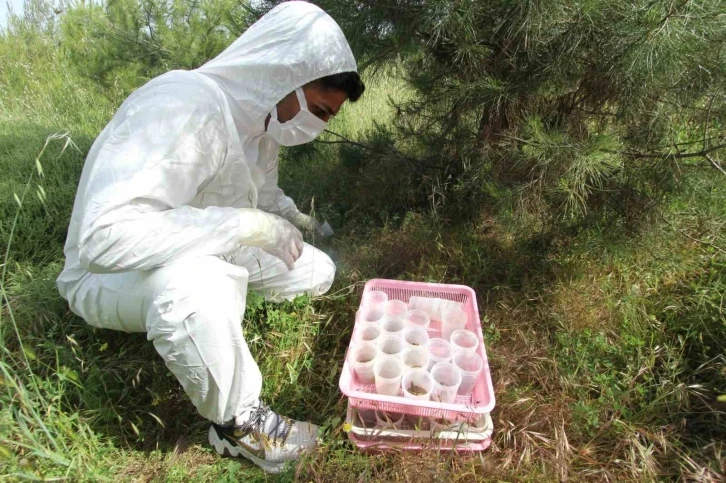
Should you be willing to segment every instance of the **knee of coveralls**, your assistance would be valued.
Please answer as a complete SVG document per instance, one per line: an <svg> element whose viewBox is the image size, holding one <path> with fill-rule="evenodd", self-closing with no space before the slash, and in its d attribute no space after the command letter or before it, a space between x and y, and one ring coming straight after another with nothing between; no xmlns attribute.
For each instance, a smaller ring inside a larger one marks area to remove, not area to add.
<svg viewBox="0 0 726 483"><path fill-rule="evenodd" d="M255 403L259 397L262 382L259 368L250 353L242 333L241 322L244 311L248 276L247 268L229 264L215 257L205 257L191 260L182 260L157 271L148 286L156 294L148 308L146 324L148 339L152 341L169 369L178 379L201 415L215 422L223 423L232 419L243 409Z"/></svg>

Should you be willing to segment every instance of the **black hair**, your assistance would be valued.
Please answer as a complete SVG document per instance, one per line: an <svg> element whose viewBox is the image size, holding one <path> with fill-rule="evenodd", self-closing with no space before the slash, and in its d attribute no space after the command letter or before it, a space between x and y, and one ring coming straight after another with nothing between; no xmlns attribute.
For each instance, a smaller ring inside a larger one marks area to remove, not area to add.
<svg viewBox="0 0 726 483"><path fill-rule="evenodd" d="M354 102L358 100L365 90L365 86L357 72L344 72L320 78L316 82L325 89L335 89L343 91L347 94L349 101Z"/></svg>

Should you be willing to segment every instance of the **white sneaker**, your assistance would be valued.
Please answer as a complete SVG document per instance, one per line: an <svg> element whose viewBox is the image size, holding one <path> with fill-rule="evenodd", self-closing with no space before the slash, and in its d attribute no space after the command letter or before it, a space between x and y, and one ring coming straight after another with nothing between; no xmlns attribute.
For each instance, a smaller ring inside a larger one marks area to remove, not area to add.
<svg viewBox="0 0 726 483"><path fill-rule="evenodd" d="M247 420L243 422L238 420L236 425L228 427L212 424L209 431L209 442L220 455L236 457L245 457L270 473L279 473L288 462L297 460L303 451L313 449L316 445L318 427L310 423L295 421L277 414L264 405L261 404L250 412Z"/></svg>

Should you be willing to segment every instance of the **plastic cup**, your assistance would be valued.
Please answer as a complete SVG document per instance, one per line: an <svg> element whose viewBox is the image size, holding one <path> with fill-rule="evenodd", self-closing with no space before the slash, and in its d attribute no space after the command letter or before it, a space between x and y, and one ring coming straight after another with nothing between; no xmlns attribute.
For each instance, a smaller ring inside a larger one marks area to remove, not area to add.
<svg viewBox="0 0 726 483"><path fill-rule="evenodd" d="M430 317L428 313L423 310L408 310L404 320L407 327L412 328L417 328L423 330L428 330L430 323Z"/></svg>
<svg viewBox="0 0 726 483"><path fill-rule="evenodd" d="M429 361L428 368L430 371L436 363L443 362L447 362L451 361L453 351L449 342L440 338L433 338L428 341L427 347L429 355Z"/></svg>
<svg viewBox="0 0 726 483"><path fill-rule="evenodd" d="M379 326L371 324L365 324L356 329L356 340L360 342L368 342L375 343L379 337L381 335L382 331Z"/></svg>
<svg viewBox="0 0 726 483"><path fill-rule="evenodd" d="M388 300L383 306L384 314L389 317L394 318L404 319L405 315L408 310L408 306L405 302L398 300Z"/></svg>
<svg viewBox="0 0 726 483"><path fill-rule="evenodd" d="M379 307L388 301L388 296L385 292L381 291L377 291L368 291L363 293L362 301L362 305L368 308L372 308Z"/></svg>
<svg viewBox="0 0 726 483"><path fill-rule="evenodd" d="M426 312L430 316L434 315L434 313L438 305L438 300L440 299L426 297L412 296L409 300L409 308L413 310L420 310Z"/></svg>
<svg viewBox="0 0 726 483"><path fill-rule="evenodd" d="M453 403L457 394L458 389L462 381L462 375L460 370L453 364L446 362L439 362L432 367L431 373L434 383L434 387L431 395L431 399L445 403Z"/></svg>
<svg viewBox="0 0 726 483"><path fill-rule="evenodd" d="M434 386L434 381L430 373L424 369L410 369L405 372L402 378L402 385L403 393L405 398L425 400L429 400Z"/></svg>
<svg viewBox="0 0 726 483"><path fill-rule="evenodd" d="M431 430L436 433L440 432L449 431L458 431L459 424L449 420L442 418L432 420L431 425Z"/></svg>
<svg viewBox="0 0 726 483"><path fill-rule="evenodd" d="M394 336L399 338L403 338L404 330L404 322L402 319L385 316L384 315L384 319L380 322L380 326L383 331L386 335Z"/></svg>
<svg viewBox="0 0 726 483"><path fill-rule="evenodd" d="M355 373L359 381L363 384L372 384L375 382L374 369L374 365L378 355L378 350L375 344L368 342L362 342L353 349L351 357L351 362Z"/></svg>
<svg viewBox="0 0 726 483"><path fill-rule="evenodd" d="M375 414L375 410L371 409L361 409L357 408L356 411L357 421L361 427L366 428L373 428L377 425L377 420Z"/></svg>
<svg viewBox="0 0 726 483"><path fill-rule="evenodd" d="M457 330L465 329L467 322L467 315L463 309L456 307L449 307L443 311L441 320L442 322L442 338L449 341L452 333Z"/></svg>
<svg viewBox="0 0 726 483"><path fill-rule="evenodd" d="M410 346L417 347L426 347L429 340L429 336L427 332L423 330L417 329L407 329L403 331L403 339L406 344Z"/></svg>
<svg viewBox="0 0 726 483"><path fill-rule="evenodd" d="M424 347L418 347L408 346L402 353L401 358L403 363L406 368L414 369L419 368L426 370L429 368L429 361L430 359L428 350Z"/></svg>
<svg viewBox="0 0 726 483"><path fill-rule="evenodd" d="M458 394L463 395L470 395L483 368L483 362L481 358L478 354L471 352L459 352L454 355L453 360L454 365L459 369L462 375L462 380L458 390Z"/></svg>
<svg viewBox="0 0 726 483"><path fill-rule="evenodd" d="M376 411L375 414L376 422L376 426L381 429L390 428L395 429L399 429L403 423L404 417L404 413L396 413L390 412Z"/></svg>
<svg viewBox="0 0 726 483"><path fill-rule="evenodd" d="M403 373L403 364L399 358L390 356L377 357L374 366L374 370L376 391L378 394L390 396L397 396L401 386L401 381Z"/></svg>
<svg viewBox="0 0 726 483"><path fill-rule="evenodd" d="M383 319L384 315L383 307L379 307L365 308L360 319L361 323L368 324L378 324Z"/></svg>
<svg viewBox="0 0 726 483"><path fill-rule="evenodd" d="M430 418L420 416L416 415L407 415L404 419L407 426L408 426L409 430L427 432L430 430Z"/></svg>
<svg viewBox="0 0 726 483"><path fill-rule="evenodd" d="M400 337L385 334L377 339L377 348L381 356L391 356L399 359L402 357L402 353L406 345Z"/></svg>
<svg viewBox="0 0 726 483"><path fill-rule="evenodd" d="M461 303L445 299L429 297L422 297L414 296L409 299L409 308L412 309L422 310L428 314L432 320L442 320L442 314L445 310L453 308L461 308L462 304Z"/></svg>
<svg viewBox="0 0 726 483"><path fill-rule="evenodd" d="M468 330L463 329L454 331L451 335L450 342L454 353L461 351L474 353L478 346L479 340L476 334Z"/></svg>

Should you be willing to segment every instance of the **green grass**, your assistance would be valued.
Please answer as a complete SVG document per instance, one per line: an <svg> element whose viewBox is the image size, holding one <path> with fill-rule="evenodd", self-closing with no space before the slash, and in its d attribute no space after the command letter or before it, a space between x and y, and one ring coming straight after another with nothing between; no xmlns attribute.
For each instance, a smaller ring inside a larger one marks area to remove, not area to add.
<svg viewBox="0 0 726 483"><path fill-rule="evenodd" d="M275 305L250 296L244 323L245 335L264 375L263 395L278 411L324 425L324 445L279 480L330 481L471 481L482 479L506 481L698 479L715 481L724 475L725 404L716 397L726 392L726 329L725 184L713 175L696 178L677 195L656 219L634 234L626 227L594 224L578 232L542 234L506 203L483 207L476 223L444 220L432 210L409 207L404 167L377 165L377 154L342 144L317 143L286 152L283 159L282 184L303 208L331 221L337 236L319 246L333 255L339 266L337 281L328 296ZM206 445L206 426L144 336L93 329L69 312L53 281L62 267L62 247L84 155L120 100L68 68L57 48L0 36L0 247L10 256L3 266L0 365L0 480L64 478L75 481L272 481L247 462L218 458ZM362 283L373 276L468 284L476 290L497 394L494 445L482 455L414 454L365 455L352 448L341 428L346 404L336 387ZM374 79L361 103L348 106L329 129L356 140L377 131L383 137L392 112L386 98L410 95L407 89L390 75ZM65 145L65 137L50 141L41 158L43 177L38 176L35 160L50 134L68 132L75 145ZM22 196L26 184L30 187L20 209L14 195ZM36 196L40 184L46 196Z"/></svg>

